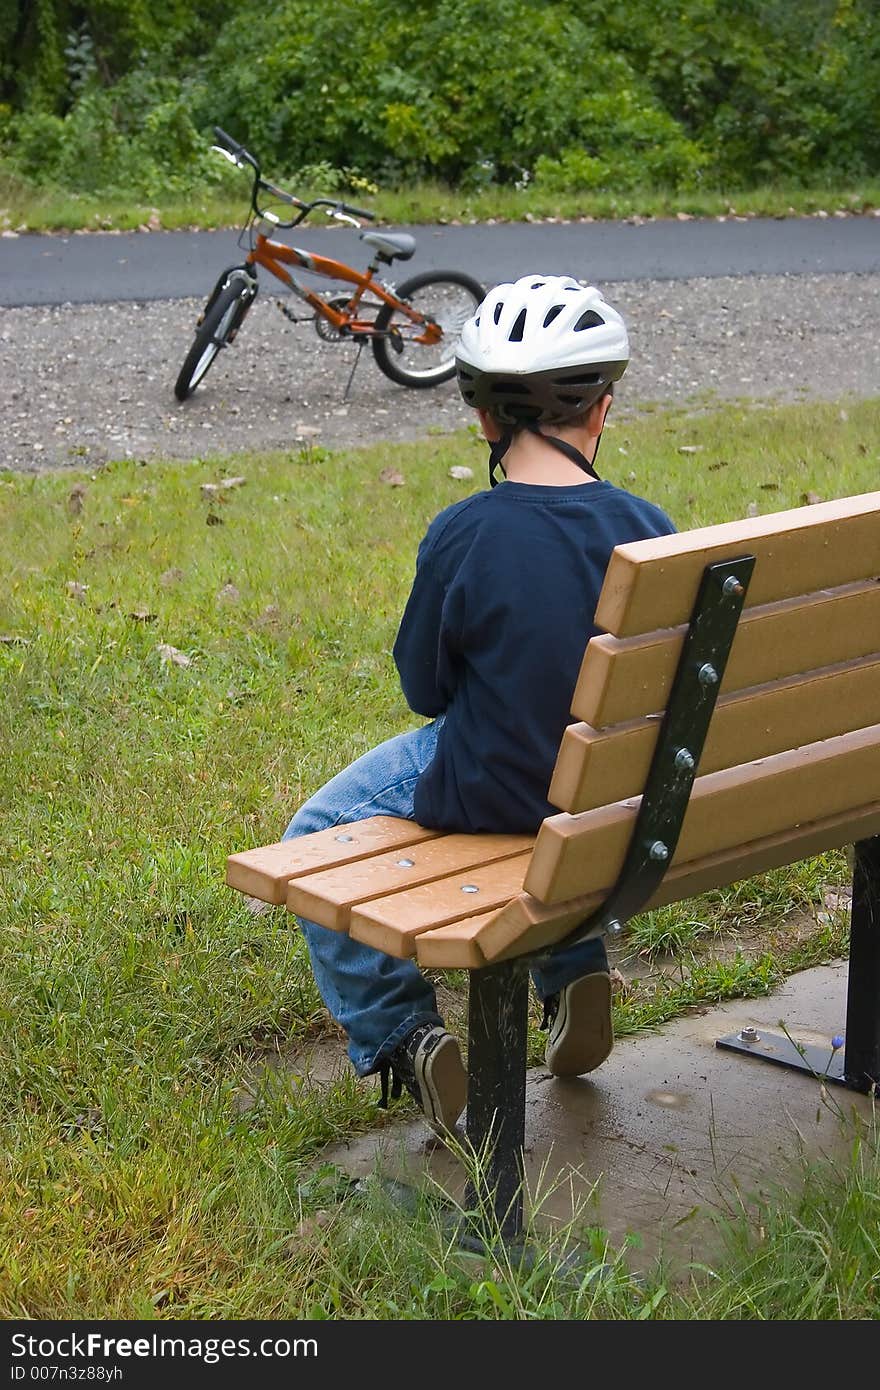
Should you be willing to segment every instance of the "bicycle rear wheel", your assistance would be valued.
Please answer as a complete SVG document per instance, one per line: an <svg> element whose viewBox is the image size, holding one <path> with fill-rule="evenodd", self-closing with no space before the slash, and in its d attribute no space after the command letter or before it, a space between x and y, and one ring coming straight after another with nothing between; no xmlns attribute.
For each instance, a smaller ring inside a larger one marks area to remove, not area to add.
<svg viewBox="0 0 880 1390"><path fill-rule="evenodd" d="M174 392L178 400L184 401L201 382L222 348L231 344L257 293L257 286L241 275L228 281L208 303L201 323L197 328L193 344L185 359L174 387Z"/></svg>
<svg viewBox="0 0 880 1390"><path fill-rule="evenodd" d="M374 356L379 369L397 384L415 388L432 387L450 379L455 375L454 349L462 328L483 298L486 290L472 276L455 271L429 271L415 276L397 288L396 293L440 329L440 338L431 344L418 340L425 337L425 325L413 322L400 310L385 304L376 317L375 328L389 335L371 339Z"/></svg>

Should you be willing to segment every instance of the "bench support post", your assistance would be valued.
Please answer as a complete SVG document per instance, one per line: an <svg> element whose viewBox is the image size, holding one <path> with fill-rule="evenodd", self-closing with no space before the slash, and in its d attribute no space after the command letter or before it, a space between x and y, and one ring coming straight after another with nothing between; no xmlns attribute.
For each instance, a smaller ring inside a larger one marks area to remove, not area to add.
<svg viewBox="0 0 880 1390"><path fill-rule="evenodd" d="M854 850L854 865L847 1001L844 1065L845 1083L852 1088L866 1092L880 1085L880 835L856 843Z"/></svg>
<svg viewBox="0 0 880 1390"><path fill-rule="evenodd" d="M558 950L610 931L615 933L644 906L659 885L673 859L717 699L755 563L755 556L747 554L706 565L695 601L626 855L617 881L602 906L553 949Z"/></svg>
<svg viewBox="0 0 880 1390"><path fill-rule="evenodd" d="M519 1236L522 1227L523 1201L522 1197L529 975L526 965L516 960L470 971L467 1137L481 1164L481 1186L484 1179L486 1187L478 1191L469 1183L465 1201L468 1209L477 1210L487 1202L491 1203L501 1236L506 1240Z"/></svg>

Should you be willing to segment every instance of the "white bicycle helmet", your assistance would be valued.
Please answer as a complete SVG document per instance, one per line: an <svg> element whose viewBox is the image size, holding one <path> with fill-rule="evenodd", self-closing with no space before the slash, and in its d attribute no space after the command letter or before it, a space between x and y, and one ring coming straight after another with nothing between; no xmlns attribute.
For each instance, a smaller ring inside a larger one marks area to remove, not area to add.
<svg viewBox="0 0 880 1390"><path fill-rule="evenodd" d="M627 331L621 315L606 302L597 288L584 286L571 277L534 274L493 288L464 326L456 349L456 369L460 392L469 406L489 410L499 423L510 425L562 421L585 412L625 371L630 357Z"/></svg>

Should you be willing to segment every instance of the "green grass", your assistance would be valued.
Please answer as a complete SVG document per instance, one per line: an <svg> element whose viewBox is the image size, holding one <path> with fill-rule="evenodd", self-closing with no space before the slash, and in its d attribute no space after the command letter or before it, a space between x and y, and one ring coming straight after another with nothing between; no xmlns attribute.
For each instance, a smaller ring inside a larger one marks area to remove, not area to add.
<svg viewBox="0 0 880 1390"><path fill-rule="evenodd" d="M783 920L793 912L808 913L820 897L823 886L839 878L843 870L843 852L830 852L799 864L772 871L753 881L749 880L714 890L689 903L676 903L642 914L630 923L626 935L626 949L650 959L670 954L677 956L703 946L709 947L726 933L746 931L754 925L760 930L770 920Z"/></svg>
<svg viewBox="0 0 880 1390"><path fill-rule="evenodd" d="M666 1279L636 1286L585 1208L577 1228L598 1262L614 1264L614 1279L559 1282L557 1238L535 1273L485 1271L454 1257L429 1205L413 1219L377 1218L377 1191L349 1192L338 1172L313 1169L327 1143L386 1124L371 1086L346 1075L325 1089L263 1083L249 1111L235 1104L245 1078L273 1047L316 1038L330 1029L299 939L282 911L254 917L222 881L228 852L277 839L298 803L358 753L413 722L397 687L390 650L426 522L468 487L447 476L452 463L470 463L481 481L485 449L467 432L410 445L147 464L115 462L92 474L0 475L0 685L0 833L5 853L0 895L0 1317L662 1317L681 1295ZM662 412L617 419L604 446L605 475L660 502L682 528L875 488L880 445L877 402ZM846 939L841 925L819 927L795 945L774 941L773 922L787 908L815 909L823 885L847 875L841 854L681 906L682 919L710 924L708 953L669 917L633 928L681 951L676 979L640 987L616 1008L621 1036L722 998L765 993L790 971L840 954ZM834 1232L835 1200L819 1189L786 1227L779 1215L778 1308L811 1307L799 1316L862 1316L878 1299L869 1289L867 1237ZM766 1233L755 1265L738 1248L727 1313L715 1282L695 1273L690 1316L752 1316L741 1281L770 1281ZM876 1153L865 1136L843 1208L848 1223L876 1199ZM804 1223L848 1252L813 1295L795 1276L814 1267L819 1243L798 1245ZM758 946L714 958L712 932L768 930ZM199 484L234 474L248 481L206 502ZM392 461L407 481L391 489L378 476ZM465 980L456 976L450 1017L460 1017ZM185 654L189 666L161 660L159 643Z"/></svg>
<svg viewBox="0 0 880 1390"><path fill-rule="evenodd" d="M880 1148L876 1123L854 1134L847 1160L837 1163L826 1160L782 1163L776 1184L753 1213L740 1212L718 1219L728 1257L722 1272L695 1267L688 1285L675 1290L665 1302L659 1316L693 1320L876 1320L880 1314L880 1240Z"/></svg>
<svg viewBox="0 0 880 1390"><path fill-rule="evenodd" d="M791 187L780 184L748 190L697 189L684 192L660 192L649 189L613 194L595 190L556 194L531 185L522 189L494 184L473 192L427 182L402 188L380 188L377 193L342 192L337 196L374 211L384 223L480 222L555 219L698 216L781 216L824 212L870 213L880 206L880 184L875 179L856 187ZM249 182L226 177L220 189L208 186L150 201L137 193L120 190L83 194L67 189L34 185L7 170L0 169L0 227L35 232L71 230L130 230L151 225L169 229L241 226L249 204ZM336 196L336 191L321 187L305 187L265 171L301 197Z"/></svg>

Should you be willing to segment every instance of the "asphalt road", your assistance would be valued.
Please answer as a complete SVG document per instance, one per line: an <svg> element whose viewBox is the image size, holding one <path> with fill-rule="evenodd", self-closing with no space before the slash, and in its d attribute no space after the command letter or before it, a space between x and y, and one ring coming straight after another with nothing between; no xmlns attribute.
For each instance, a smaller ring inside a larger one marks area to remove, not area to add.
<svg viewBox="0 0 880 1390"><path fill-rule="evenodd" d="M880 219L873 216L831 216L824 218L654 220L642 222L554 223L403 227L417 238L417 250L411 261L395 263L393 278L400 282L415 272L435 268L465 268L488 286L529 272L570 273L599 284L731 276L880 272ZM174 300L205 295L223 266L241 260L236 231L208 232L97 233L48 236L25 234L0 238L0 306L9 307ZM363 267L367 260L355 230L332 227L283 234L292 243Z"/></svg>

